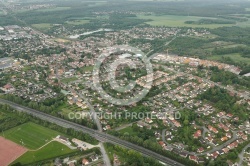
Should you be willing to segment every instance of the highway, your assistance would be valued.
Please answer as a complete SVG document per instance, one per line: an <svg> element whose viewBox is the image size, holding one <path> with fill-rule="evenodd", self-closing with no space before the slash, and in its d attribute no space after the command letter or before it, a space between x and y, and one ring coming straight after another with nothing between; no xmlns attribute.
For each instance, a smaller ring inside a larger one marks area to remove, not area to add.
<svg viewBox="0 0 250 166"><path fill-rule="evenodd" d="M16 110L22 112L32 115L35 117L39 118L66 128L71 128L88 134L100 141L103 142L103 141L122 146L139 152L145 156L149 156L169 165L184 166L184 165L177 162L164 156L142 147L136 145L127 141L125 141L113 136L93 129L88 128L84 126L59 118L33 109L26 107L20 105L6 100L0 99L0 103L9 105L10 106Z"/></svg>

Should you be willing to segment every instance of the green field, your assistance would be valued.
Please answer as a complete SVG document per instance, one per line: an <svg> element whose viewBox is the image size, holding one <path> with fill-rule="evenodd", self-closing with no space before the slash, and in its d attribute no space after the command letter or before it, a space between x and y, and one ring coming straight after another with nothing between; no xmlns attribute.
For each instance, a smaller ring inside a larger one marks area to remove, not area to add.
<svg viewBox="0 0 250 166"><path fill-rule="evenodd" d="M53 7L55 8L51 8L39 9L35 11L38 11L44 12L57 11L68 10L72 8L70 7Z"/></svg>
<svg viewBox="0 0 250 166"><path fill-rule="evenodd" d="M39 30L44 31L48 30L49 28L53 27L53 25L46 23L43 23L39 24L32 24L31 26Z"/></svg>
<svg viewBox="0 0 250 166"><path fill-rule="evenodd" d="M245 58L240 55L241 54L235 53L237 54L233 54L219 55L214 55L208 58L210 60L215 60L217 61L222 59L222 57L228 57L232 59L233 61L238 62L242 62L246 63L250 65L250 58Z"/></svg>
<svg viewBox="0 0 250 166"><path fill-rule="evenodd" d="M42 146L54 138L58 135L60 135L60 133L56 131L49 129L33 123L26 123L22 125L21 125L6 131L5 133L4 131L4 136L5 138L22 145L21 140L23 141L25 147L35 150Z"/></svg>
<svg viewBox="0 0 250 166"><path fill-rule="evenodd" d="M135 136L139 133L135 132L134 132L132 127L129 127L125 128L121 130L118 131L123 134L128 134L132 136L134 135Z"/></svg>
<svg viewBox="0 0 250 166"><path fill-rule="evenodd" d="M58 142L52 141L54 142L49 143L49 144L42 148L37 151L29 151L27 152L15 161L14 163L20 162L22 164L26 164L35 162L47 159L54 158L58 157L59 156L74 152L78 151L76 150L72 150L66 146Z"/></svg>
<svg viewBox="0 0 250 166"><path fill-rule="evenodd" d="M76 25L80 25L84 24L89 23L89 20L74 20L70 21L66 21L67 24Z"/></svg>
<svg viewBox="0 0 250 166"><path fill-rule="evenodd" d="M150 19L154 21L145 22L153 26L160 26L177 27L191 27L195 28L197 27L202 28L200 27L211 28L216 28L226 26L231 26L234 24L207 24L201 25L189 24L185 24L186 21L197 21L206 17L188 16L183 16L167 15L163 15L159 16L155 15L138 15L136 16L140 19ZM213 18L208 18L211 19Z"/></svg>
<svg viewBox="0 0 250 166"><path fill-rule="evenodd" d="M92 66L88 66L80 68L81 71L84 72L92 72L94 67Z"/></svg>

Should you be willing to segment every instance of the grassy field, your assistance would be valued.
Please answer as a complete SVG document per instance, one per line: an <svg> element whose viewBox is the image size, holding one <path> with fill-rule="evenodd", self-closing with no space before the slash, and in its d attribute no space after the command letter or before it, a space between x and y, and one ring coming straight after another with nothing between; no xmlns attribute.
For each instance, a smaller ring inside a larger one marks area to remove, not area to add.
<svg viewBox="0 0 250 166"><path fill-rule="evenodd" d="M136 135L139 133L134 132L132 128L133 127L129 127L125 128L121 130L118 131L123 134L128 133L130 135Z"/></svg>
<svg viewBox="0 0 250 166"><path fill-rule="evenodd" d="M88 66L80 68L81 71L84 72L92 72L94 67L92 66Z"/></svg>
<svg viewBox="0 0 250 166"><path fill-rule="evenodd" d="M154 21L150 21L146 23L149 24L153 26L161 26L178 27L194 27L192 28L198 27L213 28L211 29L225 26L231 26L234 24L207 24L201 25L189 24L185 24L185 21L197 21L205 17L188 16L184 16L166 15L159 16L155 15L138 15L136 16L140 19L150 19Z"/></svg>
<svg viewBox="0 0 250 166"><path fill-rule="evenodd" d="M73 21L69 21L65 22L68 24L75 25L80 25L84 24L89 23L89 20L71 20Z"/></svg>
<svg viewBox="0 0 250 166"><path fill-rule="evenodd" d="M26 123L22 125L21 125L6 131L5 133L4 131L4 136L5 138L22 145L21 140L23 141L25 147L35 150L42 146L51 140L58 135L60 135L60 133L56 131L49 129L33 123Z"/></svg>
<svg viewBox="0 0 250 166"><path fill-rule="evenodd" d="M37 151L29 151L27 152L15 161L14 163L20 162L22 164L27 164L40 161L43 160L53 158L55 158L59 156L74 152L78 151L76 150L72 150L66 146L58 142L52 142Z"/></svg>
<svg viewBox="0 0 250 166"><path fill-rule="evenodd" d="M80 112L84 110L76 105L71 105L67 104L60 110L62 110L62 114L68 116L69 113L74 112Z"/></svg>
<svg viewBox="0 0 250 166"><path fill-rule="evenodd" d="M48 30L49 28L53 27L53 25L46 23L43 23L39 24L32 24L31 26L39 30L44 31Z"/></svg>
<svg viewBox="0 0 250 166"><path fill-rule="evenodd" d="M233 61L238 62L244 62L250 65L250 58L245 58L241 56L242 55L235 53L237 54L233 54L219 55L214 55L208 58L210 60L221 60L223 56L224 57L228 57L232 59Z"/></svg>

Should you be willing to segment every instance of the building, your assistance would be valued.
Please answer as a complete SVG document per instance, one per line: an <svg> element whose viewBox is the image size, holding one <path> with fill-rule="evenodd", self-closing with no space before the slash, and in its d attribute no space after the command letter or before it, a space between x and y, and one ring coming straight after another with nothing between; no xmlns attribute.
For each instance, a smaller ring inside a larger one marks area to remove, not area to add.
<svg viewBox="0 0 250 166"><path fill-rule="evenodd" d="M82 161L82 165L88 165L89 163L89 161L88 160L84 158Z"/></svg>

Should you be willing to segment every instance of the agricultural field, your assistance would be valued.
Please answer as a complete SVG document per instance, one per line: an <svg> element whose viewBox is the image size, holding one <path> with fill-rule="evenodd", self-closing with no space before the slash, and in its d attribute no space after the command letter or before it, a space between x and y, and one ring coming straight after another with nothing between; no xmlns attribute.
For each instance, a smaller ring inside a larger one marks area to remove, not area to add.
<svg viewBox="0 0 250 166"><path fill-rule="evenodd" d="M55 8L51 8L39 9L35 11L46 12L57 11L68 10L72 8L70 7L53 7Z"/></svg>
<svg viewBox="0 0 250 166"><path fill-rule="evenodd" d="M47 145L36 151L29 151L27 152L15 161L14 163L20 162L22 164L27 164L44 160L49 159L56 158L56 157L71 153L78 151L76 150L72 150L66 146L58 142L53 141ZM49 153L52 152L54 153Z"/></svg>
<svg viewBox="0 0 250 166"><path fill-rule="evenodd" d="M222 57L227 57L231 58L234 62L239 62L237 63L241 62L248 63L246 64L250 65L250 58L245 58L240 55L240 54L234 53L236 54L232 54L218 55L214 55L210 57L208 57L209 60L213 60L217 61L222 60Z"/></svg>
<svg viewBox="0 0 250 166"><path fill-rule="evenodd" d="M67 24L76 25L80 25L84 24L89 23L89 20L73 20L69 21L66 21Z"/></svg>
<svg viewBox="0 0 250 166"><path fill-rule="evenodd" d="M16 143L24 146L28 148L33 150L37 149L45 144L50 141L58 135L60 135L60 133L56 131L49 129L33 123L26 123L22 125L21 125L6 131L3 133L5 138L10 140Z"/></svg>
<svg viewBox="0 0 250 166"><path fill-rule="evenodd" d="M212 28L212 29L225 26L229 26L229 27L233 25L234 24L204 24L204 25L188 24L184 23L187 21L197 21L201 19L206 18L206 17L189 16L185 16L167 15L159 15L161 16L153 15L138 15L136 16L140 19L150 19L154 21L145 22L148 24L154 26L160 26L177 27L184 27L201 28L203 27L208 28ZM210 17L209 19L211 19ZM216 19L215 17L214 19Z"/></svg>
<svg viewBox="0 0 250 166"><path fill-rule="evenodd" d="M39 30L44 31L45 31L53 27L53 25L46 23L42 23L40 24L32 24L31 26Z"/></svg>

